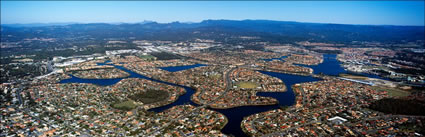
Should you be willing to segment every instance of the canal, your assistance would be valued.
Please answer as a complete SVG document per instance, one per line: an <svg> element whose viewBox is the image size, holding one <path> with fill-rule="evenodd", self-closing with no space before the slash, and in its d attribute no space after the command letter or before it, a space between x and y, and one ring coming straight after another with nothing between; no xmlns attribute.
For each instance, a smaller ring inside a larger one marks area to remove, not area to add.
<svg viewBox="0 0 425 137"><path fill-rule="evenodd" d="M261 106L245 106L226 109L211 109L221 113L225 115L229 121L227 125L222 129L222 132L229 135L233 135L239 137L246 136L240 127L241 122L244 117L258 113L274 109L278 109L280 105L281 106L290 106L294 104L295 99L295 95L293 91L291 86L297 83L302 83L307 82L318 81L319 79L308 76L301 76L295 75L264 71L260 71L261 73L281 79L285 84L287 88L287 92L258 92L257 95L259 96L272 97L278 100L279 104L275 105ZM191 101L191 96L196 91L189 87L167 82L150 78L139 74L129 70L121 66L116 66L114 67L129 73L131 75L125 78L107 79L84 79L76 77L71 75L71 78L60 81L60 83L90 83L105 86L112 85L118 82L123 79L130 78L138 78L145 79L170 85L175 86L181 87L186 89L186 93L178 98L178 100L168 105L156 108L150 109L150 111L161 112L174 106L178 105L189 104L199 106ZM306 66L313 68L315 73L322 73L330 75L335 75L346 72L340 65L340 63L335 59L336 55L326 54L324 56L324 62L318 65L312 66ZM174 72L192 68L206 66L202 64L196 64L194 65L186 66L164 67L159 68L165 70L172 72ZM274 59L281 60L287 56L282 56L284 57ZM99 63L99 65L109 65L104 63Z"/></svg>

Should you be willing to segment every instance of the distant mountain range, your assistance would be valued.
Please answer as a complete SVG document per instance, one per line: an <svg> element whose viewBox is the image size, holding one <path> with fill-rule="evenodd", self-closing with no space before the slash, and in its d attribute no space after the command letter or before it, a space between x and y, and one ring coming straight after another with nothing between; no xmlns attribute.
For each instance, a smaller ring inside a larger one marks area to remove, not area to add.
<svg viewBox="0 0 425 137"><path fill-rule="evenodd" d="M57 26L61 26L77 24L95 24L93 23L86 23L70 22L60 22L56 23L32 23L22 24L18 23L14 24L1 24L2 26L11 27L40 27ZM123 24L127 24L129 23L119 22L116 22L112 23L105 23L107 24L116 25ZM133 23L134 24L142 24L151 23L155 21L141 21L143 22Z"/></svg>
<svg viewBox="0 0 425 137"><path fill-rule="evenodd" d="M60 23L36 23L20 24L2 24L2 26L11 27L40 27L55 26L61 26L73 24L79 24L76 22L64 22Z"/></svg>
<svg viewBox="0 0 425 137"><path fill-rule="evenodd" d="M102 23L92 23L88 24L68 23L38 24L1 24L1 31L2 35L7 34L17 36L13 38L19 40L21 34L24 37L50 37L59 38L84 36L88 36L98 38L126 38L133 37L138 39L159 40L185 40L197 38L220 40L227 40L231 37L236 36L254 36L264 40L275 42L290 42L304 40L328 42L374 41L387 42L410 41L424 40L424 26L403 26L381 25L357 25L337 24L315 23L307 23L283 21L259 20L206 20L198 23L182 23L178 22L166 23L160 23L149 21L138 23L116 23L112 24ZM2 36L2 41L5 40Z"/></svg>

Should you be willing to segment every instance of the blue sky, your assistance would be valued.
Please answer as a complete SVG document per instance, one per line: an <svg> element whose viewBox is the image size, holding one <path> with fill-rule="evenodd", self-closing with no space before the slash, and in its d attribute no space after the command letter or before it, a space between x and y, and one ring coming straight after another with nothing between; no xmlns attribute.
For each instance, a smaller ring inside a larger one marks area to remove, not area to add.
<svg viewBox="0 0 425 137"><path fill-rule="evenodd" d="M355 24L392 25L424 25L424 1L409 1L405 2L397 1L384 2L374 1L318 1L314 2L304 1L269 1L265 2L253 1L162 1L158 2L146 1L125 1L121 2L111 1L91 1L87 2L81 1L1 1L1 24L24 23L47 23L70 22L91 23L98 22L111 23L122 22L131 23L140 22L146 20L155 21L163 23L176 21L185 22L197 22L208 19L230 19L234 20L253 19L260 19L305 22Z"/></svg>

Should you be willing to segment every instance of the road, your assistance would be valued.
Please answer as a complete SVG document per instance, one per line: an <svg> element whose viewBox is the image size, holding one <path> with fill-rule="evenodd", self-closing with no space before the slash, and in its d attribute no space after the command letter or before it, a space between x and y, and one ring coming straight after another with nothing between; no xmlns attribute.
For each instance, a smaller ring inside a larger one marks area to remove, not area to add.
<svg viewBox="0 0 425 137"><path fill-rule="evenodd" d="M232 85L230 77L230 73L234 71L238 67L234 67L227 71L226 72L224 76L226 84L226 86L225 90L220 96L215 99L211 101L206 104L199 106L193 110L182 115L177 118L173 119L169 122L160 127L156 130L150 133L153 133L151 134L146 135L149 136L156 133L157 134L159 134L161 130L162 130L166 127L170 126L173 123L185 118L189 116L192 116L191 113L192 112L199 110L199 109L207 107L212 104L216 101L220 99L226 95L228 91L232 88ZM254 68L248 65L242 65L244 66L239 66L239 67L251 69L256 69L258 68ZM229 67L229 65L227 64L215 63L215 62L212 64L217 64L222 66L226 66ZM310 75L314 75L312 74L307 74ZM307 124L311 124L309 123L304 123ZM203 61L205 60L201 60L199 61ZM178 55L181 56L183 55ZM313 123L315 122L310 122ZM295 128L297 127L292 127ZM183 57L185 57L184 55ZM211 61L210 63L212 63Z"/></svg>
<svg viewBox="0 0 425 137"><path fill-rule="evenodd" d="M174 119L171 119L170 122L167 123L162 126L156 130L152 132L150 133L152 134L148 134L145 136L151 136L151 135L156 133L160 133L160 131L169 126L173 123L185 118L193 115L192 112L195 112L202 108L205 108L212 104L216 101L220 99L226 95L229 90L230 90L232 85L229 74L238 68L234 68L236 67L232 68L228 71L226 71L225 75L224 75L226 83L226 87L225 90L220 96L213 100L207 103L197 107L191 111L188 112L183 114L178 117ZM196 113L195 115L197 115Z"/></svg>
<svg viewBox="0 0 425 137"><path fill-rule="evenodd" d="M419 116L401 115L381 115L383 116L379 116L371 118L362 119L361 121L354 123L350 123L348 122L344 124L349 127L350 127L355 125L359 123L362 123L368 120L377 120L383 118L386 122L389 118L393 118L396 117L401 119L402 118L425 118L425 116ZM324 120L324 116L321 116L318 120L314 120L307 123L296 126L280 131L267 134L263 135L263 137L280 136L281 136L288 134L284 131L289 131L294 129L315 123L322 123L326 122L322 120ZM384 127L368 130L368 133L376 133L377 130L388 128L389 126L385 127ZM333 109L336 107L331 107L329 108L324 108L327 109ZM333 128L332 125L331 128ZM314 112L309 112L312 113Z"/></svg>
<svg viewBox="0 0 425 137"><path fill-rule="evenodd" d="M29 85L29 83L28 82L24 82L20 84L19 88L17 88L16 95L19 101L19 105L17 106L23 106L23 109L19 109L21 108L15 106L16 111L23 112L27 114L33 118L39 121L41 122L39 123L43 123L47 125L52 129L56 129L53 127L52 128L52 123L49 122L39 118L39 117L36 116L31 114L30 112L31 112L29 108L24 106L23 101L21 94L22 91L24 87L22 86L25 85ZM86 135L86 136L90 134L86 131L85 134L83 132L82 136ZM77 131L73 128L68 128L71 129L73 131ZM69 125L64 125L70 127L72 127ZM62 118L63 116L59 114Z"/></svg>

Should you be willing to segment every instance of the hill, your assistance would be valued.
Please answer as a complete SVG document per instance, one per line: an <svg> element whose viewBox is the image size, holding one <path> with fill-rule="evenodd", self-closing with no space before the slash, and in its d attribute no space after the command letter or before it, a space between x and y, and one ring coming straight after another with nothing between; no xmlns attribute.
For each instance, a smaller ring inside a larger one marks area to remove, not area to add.
<svg viewBox="0 0 425 137"><path fill-rule="evenodd" d="M243 20L239 21L233 20L206 20L198 23L182 23L178 22L166 23L149 22L145 23L125 24L110 24L102 23L80 24L58 25L45 26L25 27L29 25L2 25L1 30L2 35L12 35L16 37L5 39L2 36L2 41L15 41L30 37L41 37L68 38L86 36L97 38L126 38L133 37L138 39L157 40L171 40L173 41L186 40L197 38L214 39L214 40L223 41L231 36L253 36L258 37L262 40L274 42L291 42L305 40L323 42L339 42L341 43L355 41L367 41L390 42L409 41L424 40L424 26L400 26L378 25L356 25L336 24L308 23L281 21L261 20Z"/></svg>

